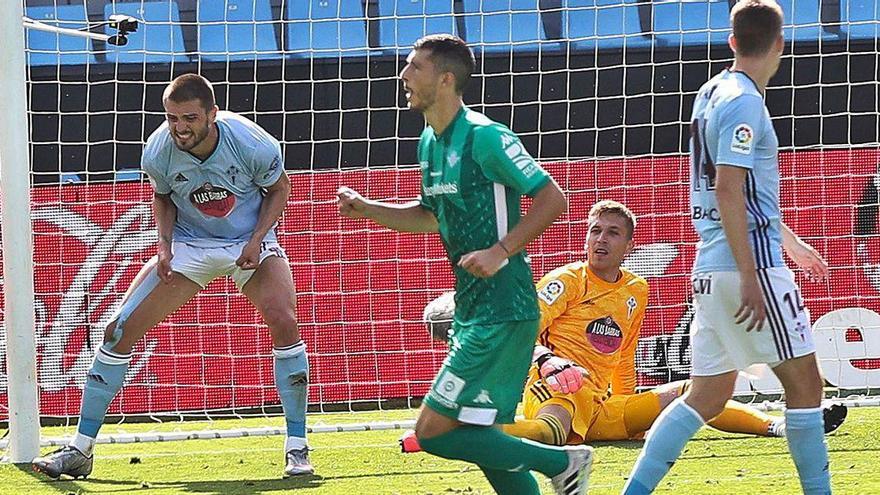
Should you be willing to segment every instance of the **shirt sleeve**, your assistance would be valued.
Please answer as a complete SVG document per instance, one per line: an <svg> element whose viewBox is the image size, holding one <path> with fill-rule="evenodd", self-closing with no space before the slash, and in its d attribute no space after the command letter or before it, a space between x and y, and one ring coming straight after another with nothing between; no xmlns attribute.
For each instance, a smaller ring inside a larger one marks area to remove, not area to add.
<svg viewBox="0 0 880 495"><path fill-rule="evenodd" d="M549 175L529 154L517 136L507 128L499 124L489 126L479 127L474 130L472 155L474 159L481 167L486 177L493 181L503 184L522 194L533 196L549 181Z"/></svg>
<svg viewBox="0 0 880 495"><path fill-rule="evenodd" d="M571 303L578 300L584 289L582 280L574 273L564 266L545 275L536 285L540 311L539 344L542 336L546 332L556 319L566 312Z"/></svg>
<svg viewBox="0 0 880 495"><path fill-rule="evenodd" d="M715 164L734 166L749 169L753 169L756 156L756 141L763 131L766 110L762 99L754 95L741 95L725 104L719 111L715 125L718 131L715 152Z"/></svg>
<svg viewBox="0 0 880 495"><path fill-rule="evenodd" d="M167 195L172 192L171 186L162 172L157 155L160 154L157 149L156 138L158 131L148 139L143 151L141 161L141 168L148 177L150 183L156 194Z"/></svg>
<svg viewBox="0 0 880 495"><path fill-rule="evenodd" d="M285 170L280 143L273 138L266 137L264 142L260 143L257 147L254 154L252 163L254 182L258 187L268 187L276 183Z"/></svg>
<svg viewBox="0 0 880 495"><path fill-rule="evenodd" d="M647 297L639 296L638 301L639 307L638 311L634 316L632 327L623 344L623 348L620 356L620 360L612 375L611 386L612 394L616 395L623 394L627 395L634 394L637 383L637 375L635 365L635 355L638 345L639 336L646 312L647 302Z"/></svg>

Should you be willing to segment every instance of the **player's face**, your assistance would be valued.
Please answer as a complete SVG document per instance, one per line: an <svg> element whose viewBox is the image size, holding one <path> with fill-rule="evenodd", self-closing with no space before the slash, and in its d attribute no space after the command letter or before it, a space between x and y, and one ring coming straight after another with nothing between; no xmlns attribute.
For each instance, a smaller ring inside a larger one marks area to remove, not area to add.
<svg viewBox="0 0 880 495"><path fill-rule="evenodd" d="M408 108L422 112L430 108L436 100L436 94L441 74L438 73L434 64L430 59L430 50L412 50L407 59L407 63L399 75L406 93Z"/></svg>
<svg viewBox="0 0 880 495"><path fill-rule="evenodd" d="M631 251L633 244L627 223L620 215L613 213L605 213L590 219L585 247L589 266L595 272L605 272L618 269L623 260Z"/></svg>
<svg viewBox="0 0 880 495"><path fill-rule="evenodd" d="M184 151L189 151L201 144L208 136L216 114L216 107L209 112L204 107L199 99L182 102L175 102L167 99L162 102L166 112L166 118L171 135L177 147Z"/></svg>

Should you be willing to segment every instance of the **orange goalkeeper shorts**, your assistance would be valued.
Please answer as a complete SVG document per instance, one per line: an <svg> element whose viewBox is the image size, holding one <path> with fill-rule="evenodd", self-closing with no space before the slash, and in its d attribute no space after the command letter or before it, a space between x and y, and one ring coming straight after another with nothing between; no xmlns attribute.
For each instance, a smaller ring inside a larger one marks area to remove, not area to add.
<svg viewBox="0 0 880 495"><path fill-rule="evenodd" d="M571 431L567 440L567 444L579 444L588 441L608 441L625 440L638 437L649 428L660 412L660 404L658 396L651 391L638 394L610 396L585 387L573 394L555 392L540 379L537 368L532 365L523 397L525 419L535 419L543 408L549 405L557 405L567 410L572 418Z"/></svg>

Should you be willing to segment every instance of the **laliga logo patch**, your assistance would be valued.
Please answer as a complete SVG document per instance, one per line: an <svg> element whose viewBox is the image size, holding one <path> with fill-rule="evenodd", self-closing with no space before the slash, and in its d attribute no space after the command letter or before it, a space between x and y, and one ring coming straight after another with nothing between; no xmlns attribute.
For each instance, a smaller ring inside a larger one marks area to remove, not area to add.
<svg viewBox="0 0 880 495"><path fill-rule="evenodd" d="M564 283L560 280L554 279L542 288L538 293L538 297L548 305L552 305L564 291L565 289Z"/></svg>
<svg viewBox="0 0 880 495"><path fill-rule="evenodd" d="M590 322L587 326L586 331L586 336L589 342L599 351L606 354L611 354L620 348L622 341L622 332L619 326L610 315Z"/></svg>
<svg viewBox="0 0 880 495"><path fill-rule="evenodd" d="M744 123L738 125L734 131L731 143L731 151L746 155L751 154L752 150L753 137L754 135L752 128Z"/></svg>
<svg viewBox="0 0 880 495"><path fill-rule="evenodd" d="M221 218L226 216L233 210L235 203L235 196L226 189L217 187L207 182L204 185L191 193L190 198L193 205L200 211L206 215Z"/></svg>

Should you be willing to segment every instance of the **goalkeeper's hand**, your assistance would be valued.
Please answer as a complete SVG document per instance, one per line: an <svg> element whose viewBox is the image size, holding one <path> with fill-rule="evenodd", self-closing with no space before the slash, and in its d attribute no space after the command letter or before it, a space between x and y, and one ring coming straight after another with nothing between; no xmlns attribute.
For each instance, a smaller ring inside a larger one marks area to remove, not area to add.
<svg viewBox="0 0 880 495"><path fill-rule="evenodd" d="M582 387L584 378L590 374L587 371L570 360L556 356L552 356L542 362L539 368L539 375L548 386L554 391L568 394L577 392Z"/></svg>

